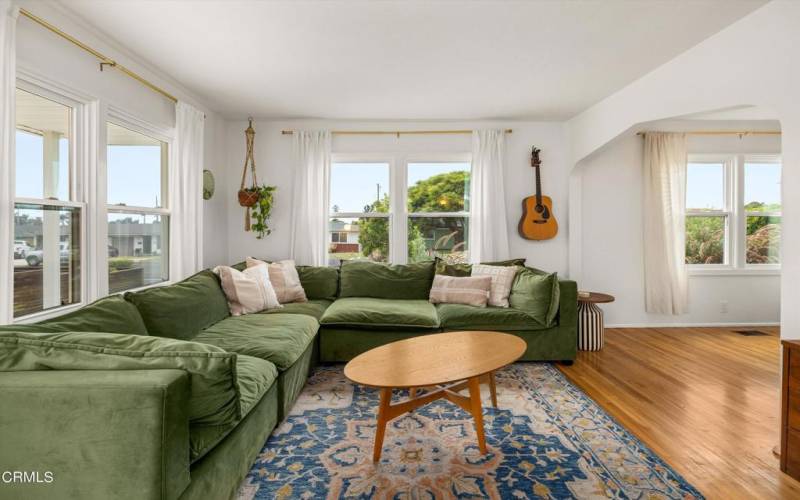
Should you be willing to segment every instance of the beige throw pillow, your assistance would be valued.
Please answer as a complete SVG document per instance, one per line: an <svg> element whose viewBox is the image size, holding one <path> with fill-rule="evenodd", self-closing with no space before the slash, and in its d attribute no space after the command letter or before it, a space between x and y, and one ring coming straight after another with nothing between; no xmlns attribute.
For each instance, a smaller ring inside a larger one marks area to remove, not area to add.
<svg viewBox="0 0 800 500"><path fill-rule="evenodd" d="M491 288L488 303L492 306L509 308L509 295L515 278L520 266L497 266L478 264L473 264L471 272L472 276L491 276Z"/></svg>
<svg viewBox="0 0 800 500"><path fill-rule="evenodd" d="M214 269L215 273L219 275L222 287L227 299L230 311L233 316L238 316L257 312L267 309L281 308L273 288L270 282L267 266L263 264L258 266L250 267L242 271L226 266L219 266Z"/></svg>
<svg viewBox="0 0 800 500"><path fill-rule="evenodd" d="M297 302L307 302L307 298L293 260L283 260L268 264L269 277L279 302L283 304ZM248 268L262 264L267 264L266 262L250 257L246 257L246 265Z"/></svg>
<svg viewBox="0 0 800 500"><path fill-rule="evenodd" d="M444 275L435 275L429 298L430 303L445 303L470 305L480 307L486 307L489 296L492 280L490 276L468 277L456 277Z"/></svg>

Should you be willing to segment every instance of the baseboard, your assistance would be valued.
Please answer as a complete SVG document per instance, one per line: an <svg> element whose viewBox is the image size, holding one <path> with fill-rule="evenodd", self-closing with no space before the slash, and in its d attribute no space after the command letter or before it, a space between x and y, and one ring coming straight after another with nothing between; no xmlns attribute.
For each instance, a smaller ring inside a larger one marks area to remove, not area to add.
<svg viewBox="0 0 800 500"><path fill-rule="evenodd" d="M606 324L604 328L652 328L691 327L747 327L770 326L780 326L780 322L758 322L754 323L738 322L713 322L709 323L635 323L613 324Z"/></svg>

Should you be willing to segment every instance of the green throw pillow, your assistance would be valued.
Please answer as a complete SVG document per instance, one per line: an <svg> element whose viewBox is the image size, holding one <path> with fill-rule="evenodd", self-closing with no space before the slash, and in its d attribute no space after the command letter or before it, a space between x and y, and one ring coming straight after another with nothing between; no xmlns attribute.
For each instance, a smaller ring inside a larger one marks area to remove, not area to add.
<svg viewBox="0 0 800 500"><path fill-rule="evenodd" d="M127 292L124 298L135 305L139 311L150 335L189 340L202 330L229 316L227 300L220 285L219 278L209 270L204 270L182 281L172 285L152 288L138 292Z"/></svg>
<svg viewBox="0 0 800 500"><path fill-rule="evenodd" d="M404 265L390 265L368 261L342 261L340 272L340 297L366 297L392 299L428 299L434 275L434 261L428 261Z"/></svg>
<svg viewBox="0 0 800 500"><path fill-rule="evenodd" d="M242 417L236 371L237 355L211 345L149 336L85 332L39 333L8 332L0 335L0 371L75 370L118 370L179 369L188 372L191 390L189 414L191 424L218 425L235 423ZM270 371L271 363L264 361L265 370Z"/></svg>
<svg viewBox="0 0 800 500"><path fill-rule="evenodd" d="M523 268L517 273L509 299L510 306L516 309L523 310L543 325L549 326L553 323L559 307L559 285L557 273L543 274L529 268Z"/></svg>
<svg viewBox="0 0 800 500"><path fill-rule="evenodd" d="M467 263L452 264L448 264L442 259L436 256L435 263L435 273L444 275L460 277L470 276L471 274L472 265ZM503 261L487 262L483 262L484 265L505 266L524 266L526 260L524 257L519 259L511 259Z"/></svg>

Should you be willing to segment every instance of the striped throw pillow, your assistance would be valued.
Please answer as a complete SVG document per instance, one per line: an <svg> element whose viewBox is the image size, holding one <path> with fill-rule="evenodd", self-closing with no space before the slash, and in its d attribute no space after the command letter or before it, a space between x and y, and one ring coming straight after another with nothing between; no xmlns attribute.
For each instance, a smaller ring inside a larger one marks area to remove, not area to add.
<svg viewBox="0 0 800 500"><path fill-rule="evenodd" d="M456 277L444 275L435 275L429 298L430 303L439 303L462 304L480 307L486 307L489 297L492 280L490 276L472 277Z"/></svg>

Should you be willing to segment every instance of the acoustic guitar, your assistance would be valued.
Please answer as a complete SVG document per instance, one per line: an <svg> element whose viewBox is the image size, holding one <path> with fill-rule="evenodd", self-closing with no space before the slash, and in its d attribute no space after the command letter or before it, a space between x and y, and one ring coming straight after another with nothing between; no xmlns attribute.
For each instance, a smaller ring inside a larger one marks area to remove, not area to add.
<svg viewBox="0 0 800 500"><path fill-rule="evenodd" d="M519 234L524 238L532 240L546 240L555 237L558 231L558 224L553 214L551 197L542 195L540 175L540 169L541 161L539 157L540 150L533 146L531 156L531 166L535 169L536 195L527 197L523 201L523 214L520 220L518 227Z"/></svg>

